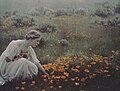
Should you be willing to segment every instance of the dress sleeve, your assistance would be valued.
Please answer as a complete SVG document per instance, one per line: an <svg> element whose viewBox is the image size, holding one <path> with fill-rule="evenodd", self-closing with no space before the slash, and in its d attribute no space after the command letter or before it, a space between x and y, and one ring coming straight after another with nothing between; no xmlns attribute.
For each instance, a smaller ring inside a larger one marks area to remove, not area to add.
<svg viewBox="0 0 120 91"><path fill-rule="evenodd" d="M17 53L17 46L15 41L14 40L10 42L6 49L3 53L3 54L11 60L12 60Z"/></svg>
<svg viewBox="0 0 120 91"><path fill-rule="evenodd" d="M33 48L30 46L29 48L29 52L33 62L35 63L38 62L36 63L40 62L37 57L35 52Z"/></svg>

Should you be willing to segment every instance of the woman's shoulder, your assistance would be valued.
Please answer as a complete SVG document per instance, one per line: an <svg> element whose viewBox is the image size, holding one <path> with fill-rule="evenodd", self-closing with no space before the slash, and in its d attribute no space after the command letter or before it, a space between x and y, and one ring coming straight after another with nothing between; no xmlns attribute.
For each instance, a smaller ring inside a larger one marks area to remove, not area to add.
<svg viewBox="0 0 120 91"><path fill-rule="evenodd" d="M15 40L13 40L8 44L11 45L15 44Z"/></svg>
<svg viewBox="0 0 120 91"><path fill-rule="evenodd" d="M21 40L12 40L10 43L10 45L15 45L13 46L17 45L18 46L20 44Z"/></svg>
<svg viewBox="0 0 120 91"><path fill-rule="evenodd" d="M12 42L14 42L18 44L22 42L22 40L12 40Z"/></svg>
<svg viewBox="0 0 120 91"><path fill-rule="evenodd" d="M18 47L21 47L23 40L15 40L16 43Z"/></svg>
<svg viewBox="0 0 120 91"><path fill-rule="evenodd" d="M13 40L9 43L18 43L16 42L20 40Z"/></svg>
<svg viewBox="0 0 120 91"><path fill-rule="evenodd" d="M8 45L6 49L16 48L17 42L16 44L16 40L12 40Z"/></svg>
<svg viewBox="0 0 120 91"><path fill-rule="evenodd" d="M14 42L18 42L22 40L13 40L9 43Z"/></svg>

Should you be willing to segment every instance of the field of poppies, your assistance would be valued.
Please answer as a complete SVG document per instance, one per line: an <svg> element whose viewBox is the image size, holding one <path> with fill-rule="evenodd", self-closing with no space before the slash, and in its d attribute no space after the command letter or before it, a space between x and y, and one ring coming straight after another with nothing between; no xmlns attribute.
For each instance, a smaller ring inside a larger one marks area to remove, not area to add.
<svg viewBox="0 0 120 91"><path fill-rule="evenodd" d="M109 82L110 78L113 83L116 81L112 78L117 78L119 83L120 67L120 60L119 62L120 56L120 52L118 51L112 51L112 55L108 56L110 57L105 57L98 55L92 54L92 52L90 56L87 56L81 53L80 55L67 54L64 56L57 59L55 63L48 63L43 65L43 66L48 73L50 74L50 78L49 78L45 75L39 73L39 75L38 76L33 78L34 79L27 79L22 81L20 80L6 83L4 90L7 88L6 91L45 91L91 91L90 89L88 90L85 88L91 88L87 85L94 83L94 82L96 83L92 85L98 84L100 85L99 81L106 81L102 83L104 83ZM102 91L105 91L105 88L103 87ZM118 91L120 90L118 87L118 89L114 91ZM101 91L98 89L97 89L97 91ZM96 88L95 85L94 88ZM109 86L108 89L110 88ZM114 90L109 90L112 91ZM100 87L96 87L98 88ZM95 91L94 89L93 91ZM11 89L8 89L9 88Z"/></svg>

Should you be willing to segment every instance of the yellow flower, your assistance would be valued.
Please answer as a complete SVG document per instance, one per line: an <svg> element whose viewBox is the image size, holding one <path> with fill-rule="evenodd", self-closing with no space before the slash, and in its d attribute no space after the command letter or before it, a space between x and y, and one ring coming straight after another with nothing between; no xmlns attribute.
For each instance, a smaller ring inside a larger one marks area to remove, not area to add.
<svg viewBox="0 0 120 91"><path fill-rule="evenodd" d="M69 80L65 79L65 83L66 82Z"/></svg>
<svg viewBox="0 0 120 91"><path fill-rule="evenodd" d="M46 75L42 75L43 78L46 78L48 76Z"/></svg>
<svg viewBox="0 0 120 91"><path fill-rule="evenodd" d="M73 81L76 79L72 78L70 79Z"/></svg>
<svg viewBox="0 0 120 91"><path fill-rule="evenodd" d="M56 75L52 75L51 78L54 78L55 76Z"/></svg>
<svg viewBox="0 0 120 91"><path fill-rule="evenodd" d="M58 69L59 72L64 72L65 71L64 66L60 66Z"/></svg>
<svg viewBox="0 0 120 91"><path fill-rule="evenodd" d="M76 66L76 68L80 68L80 66Z"/></svg>
<svg viewBox="0 0 120 91"><path fill-rule="evenodd" d="M50 86L50 88L53 88L53 86Z"/></svg>
<svg viewBox="0 0 120 91"><path fill-rule="evenodd" d="M112 53L115 53L114 49L113 51L112 49Z"/></svg>
<svg viewBox="0 0 120 91"><path fill-rule="evenodd" d="M17 91L20 87L16 86L18 87L15 87Z"/></svg>
<svg viewBox="0 0 120 91"><path fill-rule="evenodd" d="M91 66L92 65L88 65L86 66L90 68Z"/></svg>
<svg viewBox="0 0 120 91"><path fill-rule="evenodd" d="M43 65L43 66L45 70L49 70L49 67L47 65Z"/></svg>
<svg viewBox="0 0 120 91"><path fill-rule="evenodd" d="M85 82L85 80L87 79L83 78L82 77L81 82Z"/></svg>
<svg viewBox="0 0 120 91"><path fill-rule="evenodd" d="M32 84L35 84L35 81L32 81Z"/></svg>
<svg viewBox="0 0 120 91"><path fill-rule="evenodd" d="M58 86L58 88L62 88L62 86Z"/></svg>
<svg viewBox="0 0 120 91"><path fill-rule="evenodd" d="M25 82L21 82L22 85L25 85L27 83Z"/></svg>
<svg viewBox="0 0 120 91"><path fill-rule="evenodd" d="M47 82L47 79L44 79L44 82Z"/></svg>
<svg viewBox="0 0 120 91"><path fill-rule="evenodd" d="M96 76L96 74L91 74L94 76Z"/></svg>
<svg viewBox="0 0 120 91"><path fill-rule="evenodd" d="M79 60L83 60L83 58L79 58Z"/></svg>
<svg viewBox="0 0 120 91"><path fill-rule="evenodd" d="M112 75L108 74L107 77L110 77Z"/></svg>
<svg viewBox="0 0 120 91"><path fill-rule="evenodd" d="M91 75L89 75L89 78L93 78L93 76Z"/></svg>
<svg viewBox="0 0 120 91"><path fill-rule="evenodd" d="M34 86L36 84L30 84L30 86Z"/></svg>
<svg viewBox="0 0 120 91"><path fill-rule="evenodd" d="M53 82L53 80L50 80L51 85Z"/></svg>
<svg viewBox="0 0 120 91"><path fill-rule="evenodd" d="M87 69L83 70L87 73L91 72Z"/></svg>
<svg viewBox="0 0 120 91"><path fill-rule="evenodd" d="M69 74L70 73L65 72L64 71L64 76L65 74L68 78Z"/></svg>
<svg viewBox="0 0 120 91"><path fill-rule="evenodd" d="M21 87L21 90L25 90L25 87Z"/></svg>
<svg viewBox="0 0 120 91"><path fill-rule="evenodd" d="M91 64L96 64L96 62L91 62Z"/></svg>
<svg viewBox="0 0 120 91"><path fill-rule="evenodd" d="M79 73L80 71L77 69L75 69L71 68L72 71Z"/></svg>
<svg viewBox="0 0 120 91"><path fill-rule="evenodd" d="M54 71L53 71L49 74L54 74Z"/></svg>
<svg viewBox="0 0 120 91"><path fill-rule="evenodd" d="M75 84L76 86L81 85L79 83L75 82Z"/></svg>
<svg viewBox="0 0 120 91"><path fill-rule="evenodd" d="M40 90L43 91L45 91L45 89Z"/></svg>
<svg viewBox="0 0 120 91"><path fill-rule="evenodd" d="M78 77L75 77L75 79L78 79Z"/></svg>
<svg viewBox="0 0 120 91"><path fill-rule="evenodd" d="M66 79L66 76L61 76L62 79Z"/></svg>
<svg viewBox="0 0 120 91"><path fill-rule="evenodd" d="M104 70L105 74L106 73L110 72L108 70Z"/></svg>
<svg viewBox="0 0 120 91"><path fill-rule="evenodd" d="M60 76L55 76L54 79L60 79Z"/></svg>

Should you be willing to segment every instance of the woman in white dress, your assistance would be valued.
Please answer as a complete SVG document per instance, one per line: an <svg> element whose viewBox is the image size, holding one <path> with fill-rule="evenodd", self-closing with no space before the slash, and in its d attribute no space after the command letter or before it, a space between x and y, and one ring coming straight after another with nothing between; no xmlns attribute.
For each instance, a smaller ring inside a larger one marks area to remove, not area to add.
<svg viewBox="0 0 120 91"><path fill-rule="evenodd" d="M32 78L32 77L37 75L38 74L38 70L40 70L45 74L48 76L50 76L46 72L42 66L39 62L40 62L37 58L35 53L32 47L36 47L39 43L39 42L41 39L41 35L38 31L34 30L29 31L26 35L25 38L26 39L20 40L15 40L11 41L6 49L2 54L0 57L0 85L2 85L6 83L4 82L10 81L14 79L18 79L20 78L24 79L28 78Z"/></svg>

